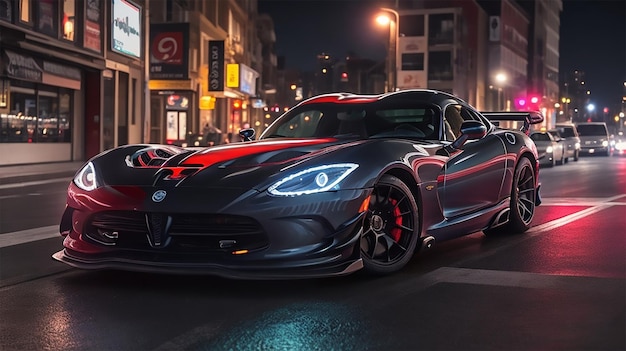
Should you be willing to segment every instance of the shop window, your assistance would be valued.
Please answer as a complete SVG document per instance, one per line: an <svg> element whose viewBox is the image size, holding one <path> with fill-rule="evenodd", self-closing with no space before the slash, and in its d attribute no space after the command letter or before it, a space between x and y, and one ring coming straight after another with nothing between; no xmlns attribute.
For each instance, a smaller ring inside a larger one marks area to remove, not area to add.
<svg viewBox="0 0 626 351"><path fill-rule="evenodd" d="M28 24L32 24L32 16L30 0L19 0L19 16L20 22Z"/></svg>
<svg viewBox="0 0 626 351"><path fill-rule="evenodd" d="M3 115L2 129L5 142L34 142L37 124L36 123L37 118L36 105L37 100L34 91L31 93L19 93L17 92L11 93L10 104L11 108L6 117Z"/></svg>
<svg viewBox="0 0 626 351"><path fill-rule="evenodd" d="M38 106L37 127L35 138L35 142L59 142L62 138L59 126L58 110L58 95L55 93L41 92L39 96Z"/></svg>
<svg viewBox="0 0 626 351"><path fill-rule="evenodd" d="M72 102L72 94L68 91L62 90L59 96L59 110L58 114L59 118L58 124L59 132L60 136L58 142L71 142L71 130L70 126L71 124L72 108L71 110Z"/></svg>
<svg viewBox="0 0 626 351"><path fill-rule="evenodd" d="M75 27L76 21L75 0L63 0L63 20L61 29L63 38L70 41L74 41L75 35Z"/></svg>
<svg viewBox="0 0 626 351"><path fill-rule="evenodd" d="M57 31L58 21L57 16L58 10L57 8L58 0L38 0L36 10L36 31L50 36L57 37Z"/></svg>
<svg viewBox="0 0 626 351"><path fill-rule="evenodd" d="M33 89L20 88L14 87L10 95L10 102L8 111L0 113L0 142L11 143L71 142L71 112L72 96L70 92L63 90L60 95L57 91L37 91Z"/></svg>

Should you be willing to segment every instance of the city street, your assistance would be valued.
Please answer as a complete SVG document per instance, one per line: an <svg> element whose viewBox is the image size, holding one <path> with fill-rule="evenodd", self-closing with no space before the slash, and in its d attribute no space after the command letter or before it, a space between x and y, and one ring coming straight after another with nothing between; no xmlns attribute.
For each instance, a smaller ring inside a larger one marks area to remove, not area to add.
<svg viewBox="0 0 626 351"><path fill-rule="evenodd" d="M486 238L481 232L440 244L416 256L399 274L373 279L358 274L341 278L281 281L242 281L203 276L181 276L110 271L87 271L75 269L53 260L50 256L63 247L58 227L69 179L57 178L39 182L0 185L0 350L369 350L626 350L626 158L595 156L540 171L542 205L538 206L532 228L524 234Z"/></svg>

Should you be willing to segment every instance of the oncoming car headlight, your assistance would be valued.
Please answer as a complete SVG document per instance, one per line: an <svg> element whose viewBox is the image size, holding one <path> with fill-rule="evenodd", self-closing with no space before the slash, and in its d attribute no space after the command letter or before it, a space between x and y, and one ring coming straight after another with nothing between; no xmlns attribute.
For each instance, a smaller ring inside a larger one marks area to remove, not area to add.
<svg viewBox="0 0 626 351"><path fill-rule="evenodd" d="M322 192L335 189L340 182L359 166L356 164L346 163L344 164L336 164L313 167L288 176L275 183L268 188L268 192L273 195L282 196L295 196Z"/></svg>
<svg viewBox="0 0 626 351"><path fill-rule="evenodd" d="M546 153L551 153L553 152L553 148L552 146L548 146L546 149Z"/></svg>
<svg viewBox="0 0 626 351"><path fill-rule="evenodd" d="M73 180L76 185L80 188L84 190L89 191L96 189L98 187L94 165L90 162L89 162L80 170Z"/></svg>

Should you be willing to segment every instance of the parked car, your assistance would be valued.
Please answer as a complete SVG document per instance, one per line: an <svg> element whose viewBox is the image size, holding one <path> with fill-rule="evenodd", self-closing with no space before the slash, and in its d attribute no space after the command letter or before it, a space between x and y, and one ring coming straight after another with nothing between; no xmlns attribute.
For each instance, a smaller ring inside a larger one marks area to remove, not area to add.
<svg viewBox="0 0 626 351"><path fill-rule="evenodd" d="M534 131L530 133L530 137L536 145L539 158L539 162L541 166L552 167L558 164L564 164L564 143L557 140L555 138L552 134L546 131Z"/></svg>
<svg viewBox="0 0 626 351"><path fill-rule="evenodd" d="M581 122L576 124L576 126L581 142L581 154L599 154L605 156L609 156L611 153L609 142L610 139L608 129L606 123L602 122Z"/></svg>
<svg viewBox="0 0 626 351"><path fill-rule="evenodd" d="M244 142L203 148L148 144L125 145L104 152L87 161L69 184L66 207L59 224L64 248L52 257L71 266L87 269L110 269L216 275L231 278L262 279L285 279L345 275L360 271L374 275L391 274L403 268L420 249L427 249L442 241L482 231L487 235L526 232L540 203L536 144L526 134L531 123L540 123L544 118L536 113L509 114L525 123L523 130L506 130L498 128L480 112L456 96L444 92L418 89L376 95L328 94L306 99L276 119L255 141L254 128L239 131Z"/></svg>
<svg viewBox="0 0 626 351"><path fill-rule="evenodd" d="M580 139L575 125L571 123L557 123L554 130L558 135L558 136L564 140L565 144L565 162L569 162L569 158L573 158L574 161L578 161L580 154Z"/></svg>

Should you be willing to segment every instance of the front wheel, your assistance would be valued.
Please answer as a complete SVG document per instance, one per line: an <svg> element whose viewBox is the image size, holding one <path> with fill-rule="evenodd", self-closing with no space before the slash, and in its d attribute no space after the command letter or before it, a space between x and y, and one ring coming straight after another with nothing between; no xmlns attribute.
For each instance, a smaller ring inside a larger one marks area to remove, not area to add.
<svg viewBox="0 0 626 351"><path fill-rule="evenodd" d="M510 202L510 208L509 221L502 226L483 231L487 235L505 233L522 233L529 229L535 212L536 192L535 186L536 180L536 175L533 167L529 159L524 157L519 162L515 170L513 186L511 191Z"/></svg>
<svg viewBox="0 0 626 351"><path fill-rule="evenodd" d="M380 275L388 274L398 271L408 263L414 254L419 234L419 215L417 203L412 193L405 183L393 176L384 175L374 187L370 200L368 211L364 220L363 229L360 244L365 273Z"/></svg>

